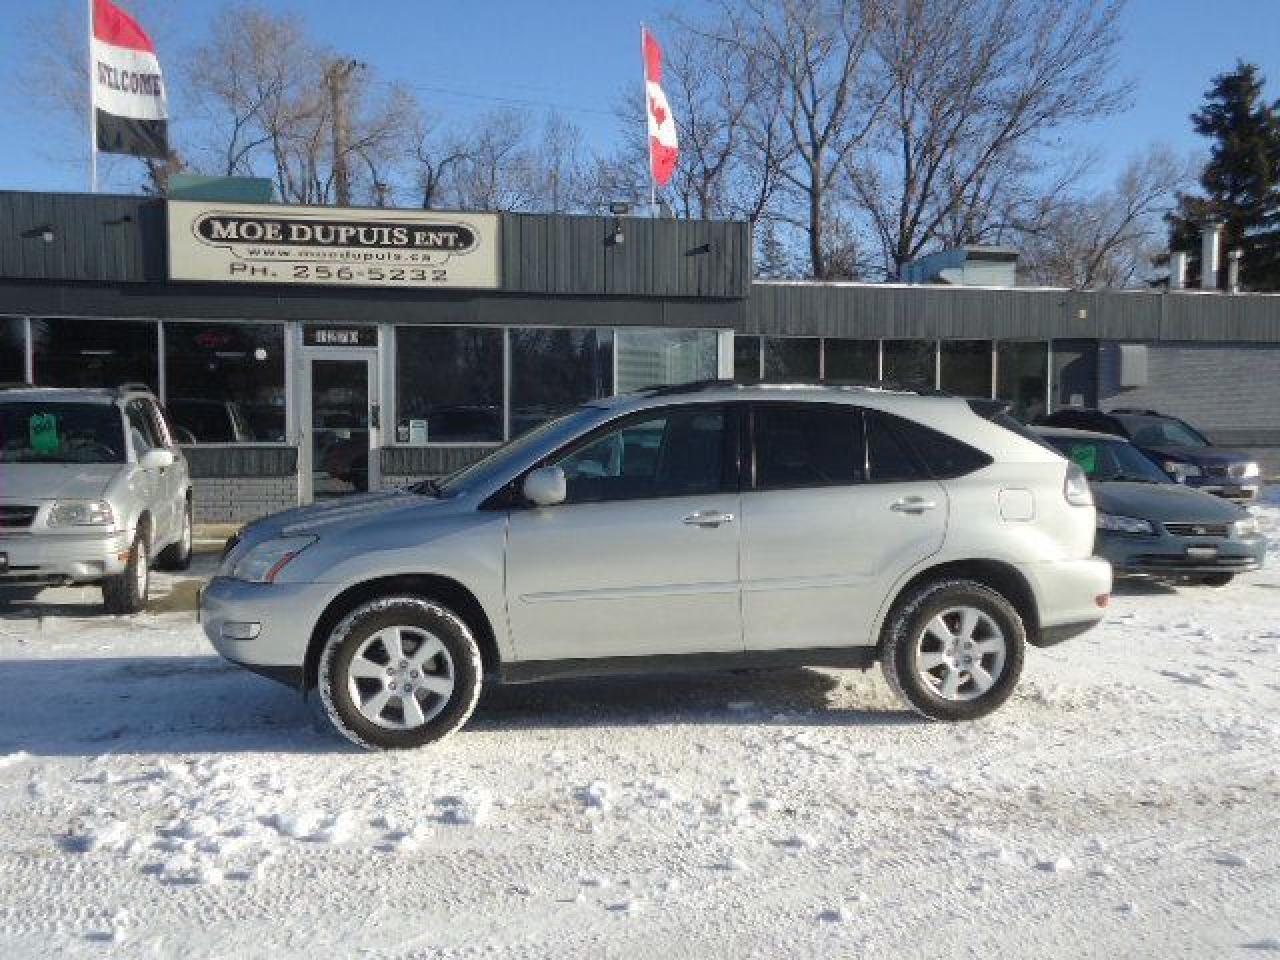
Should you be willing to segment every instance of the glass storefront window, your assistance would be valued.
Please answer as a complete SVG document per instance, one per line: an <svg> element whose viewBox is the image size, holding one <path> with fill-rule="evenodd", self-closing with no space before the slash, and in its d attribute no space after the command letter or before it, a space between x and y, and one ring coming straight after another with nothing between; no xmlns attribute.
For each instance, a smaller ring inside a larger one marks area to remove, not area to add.
<svg viewBox="0 0 1280 960"><path fill-rule="evenodd" d="M608 396L613 392L613 338L611 330L556 328L521 328L510 330L510 404L511 436L515 437L545 421L590 400Z"/></svg>
<svg viewBox="0 0 1280 960"><path fill-rule="evenodd" d="M499 442L503 441L503 333L502 329L466 327L419 327L401 326L396 328L396 441L404 444Z"/></svg>
<svg viewBox="0 0 1280 960"><path fill-rule="evenodd" d="M1048 344L1043 341L1028 342L1012 341L1001 341L997 349L997 369L998 373L997 396L1011 404L1010 413L1025 422L1029 422L1046 411Z"/></svg>
<svg viewBox="0 0 1280 960"><path fill-rule="evenodd" d="M163 331L165 350L166 408L179 444L282 442L286 439L284 331L283 324L205 323L167 322Z"/></svg>
<svg viewBox="0 0 1280 960"><path fill-rule="evenodd" d="M764 381L770 383L817 382L820 375L820 338L800 337L765 337L763 343Z"/></svg>
<svg viewBox="0 0 1280 960"><path fill-rule="evenodd" d="M992 391L992 346L990 341L980 340L950 340L942 342L940 349L940 389L959 396L973 398L990 398Z"/></svg>
<svg viewBox="0 0 1280 960"><path fill-rule="evenodd" d="M908 388L934 388L936 379L936 342L932 340L884 340L883 379L887 384Z"/></svg>
<svg viewBox="0 0 1280 960"><path fill-rule="evenodd" d="M870 384L879 381L879 342L875 340L863 340L836 338L828 338L823 341L824 359L824 381L830 384Z"/></svg>
<svg viewBox="0 0 1280 960"><path fill-rule="evenodd" d="M0 317L0 382L20 383L25 381L25 324L21 318Z"/></svg>
<svg viewBox="0 0 1280 960"><path fill-rule="evenodd" d="M718 335L713 331L648 331L618 330L615 334L615 348L617 352L617 393L627 393L647 386L685 383L716 378L718 369Z"/></svg>
<svg viewBox="0 0 1280 960"><path fill-rule="evenodd" d="M114 387L126 383L143 383L156 392L158 385L158 324L153 321L102 319L33 318L31 322L35 383L44 386L77 387Z"/></svg>
<svg viewBox="0 0 1280 960"><path fill-rule="evenodd" d="M1065 407L1097 407L1098 343L1092 340L1054 340L1053 345L1053 410Z"/></svg>
<svg viewBox="0 0 1280 960"><path fill-rule="evenodd" d="M734 379L736 383L749 384L759 383L760 378L760 360L761 338L757 336L734 336Z"/></svg>

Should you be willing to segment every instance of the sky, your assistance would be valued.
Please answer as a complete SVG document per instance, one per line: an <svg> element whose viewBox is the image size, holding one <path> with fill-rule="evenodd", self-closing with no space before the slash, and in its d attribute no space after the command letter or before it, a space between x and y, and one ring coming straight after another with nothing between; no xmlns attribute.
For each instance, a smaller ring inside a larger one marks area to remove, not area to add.
<svg viewBox="0 0 1280 960"><path fill-rule="evenodd" d="M552 104L577 124L588 147L609 153L622 135L612 109L629 84L640 84L639 22L656 22L674 3L645 0L474 0L466 4L428 0L258 0L269 9L302 13L316 38L377 67L382 77L412 84L437 114L464 119L505 104L539 112ZM1128 159L1159 143L1186 154L1206 149L1188 123L1213 75L1244 59L1257 63L1268 79L1268 96L1280 99L1280 0L1130 0L1121 28L1119 76L1134 82L1132 104L1124 113L1062 132L1063 147L1095 150L1100 162L1099 183L1119 170ZM7 82L0 105L0 189L81 190L87 186L85 151L65 124L55 126L28 106L20 83ZM164 22L153 27L163 68L175 70L183 48L198 40L201 27L226 0L148 0L153 10L164 6ZM0 7L23 7L28 18L80 13L85 0L0 0ZM0 33L0 63L21 65L29 31L11 28Z"/></svg>

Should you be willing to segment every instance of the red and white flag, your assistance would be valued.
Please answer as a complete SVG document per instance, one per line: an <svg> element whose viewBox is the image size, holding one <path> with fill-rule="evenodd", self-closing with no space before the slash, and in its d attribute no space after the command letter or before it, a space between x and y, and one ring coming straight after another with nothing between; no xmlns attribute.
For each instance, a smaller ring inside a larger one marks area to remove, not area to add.
<svg viewBox="0 0 1280 960"><path fill-rule="evenodd" d="M659 186L666 186L675 171L678 158L678 142L675 122L671 114L667 98L661 86L662 74L662 48L647 28L642 27L642 41L646 94L650 163L652 179Z"/></svg>
<svg viewBox="0 0 1280 960"><path fill-rule="evenodd" d="M94 0L91 45L91 80L96 144L98 151L164 159L168 151L166 93L153 43L133 18L109 0Z"/></svg>

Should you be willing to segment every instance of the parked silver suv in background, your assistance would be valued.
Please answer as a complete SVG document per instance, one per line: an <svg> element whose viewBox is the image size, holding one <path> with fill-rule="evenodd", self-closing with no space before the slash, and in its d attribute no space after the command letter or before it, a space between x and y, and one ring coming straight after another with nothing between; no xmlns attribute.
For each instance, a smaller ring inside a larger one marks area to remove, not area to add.
<svg viewBox="0 0 1280 960"><path fill-rule="evenodd" d="M1087 630L1101 619L1111 586L1110 566L1092 556L1096 515L1084 474L986 402L851 388L747 387L713 384L649 390L592 403L525 435L443 482L291 510L252 524L233 541L200 601L203 629L224 657L319 695L336 727L360 745L415 747L455 731L472 713L484 679L519 682L571 675L760 666L882 666L891 684L914 709L936 720L972 719L993 710L1012 695L1028 644L1047 645Z"/></svg>
<svg viewBox="0 0 1280 960"><path fill-rule="evenodd" d="M190 563L192 540L191 482L186 462L153 395L144 386L115 389L0 388L0 586L100 583L108 612L132 613L145 607L153 561L169 569L185 569Z"/></svg>

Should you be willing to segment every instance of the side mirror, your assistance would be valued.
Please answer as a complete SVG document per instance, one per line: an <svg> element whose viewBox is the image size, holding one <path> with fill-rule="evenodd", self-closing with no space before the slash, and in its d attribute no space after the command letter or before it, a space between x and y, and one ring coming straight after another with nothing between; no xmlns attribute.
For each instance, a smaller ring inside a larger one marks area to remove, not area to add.
<svg viewBox="0 0 1280 960"><path fill-rule="evenodd" d="M151 470L168 468L174 464L175 460L174 454L170 450L156 448L149 450L141 456L139 463L142 468Z"/></svg>
<svg viewBox="0 0 1280 960"><path fill-rule="evenodd" d="M559 466L549 466L533 470L525 478L522 488L523 495L531 502L538 506L550 506L564 502L567 496L567 480L564 472Z"/></svg>

